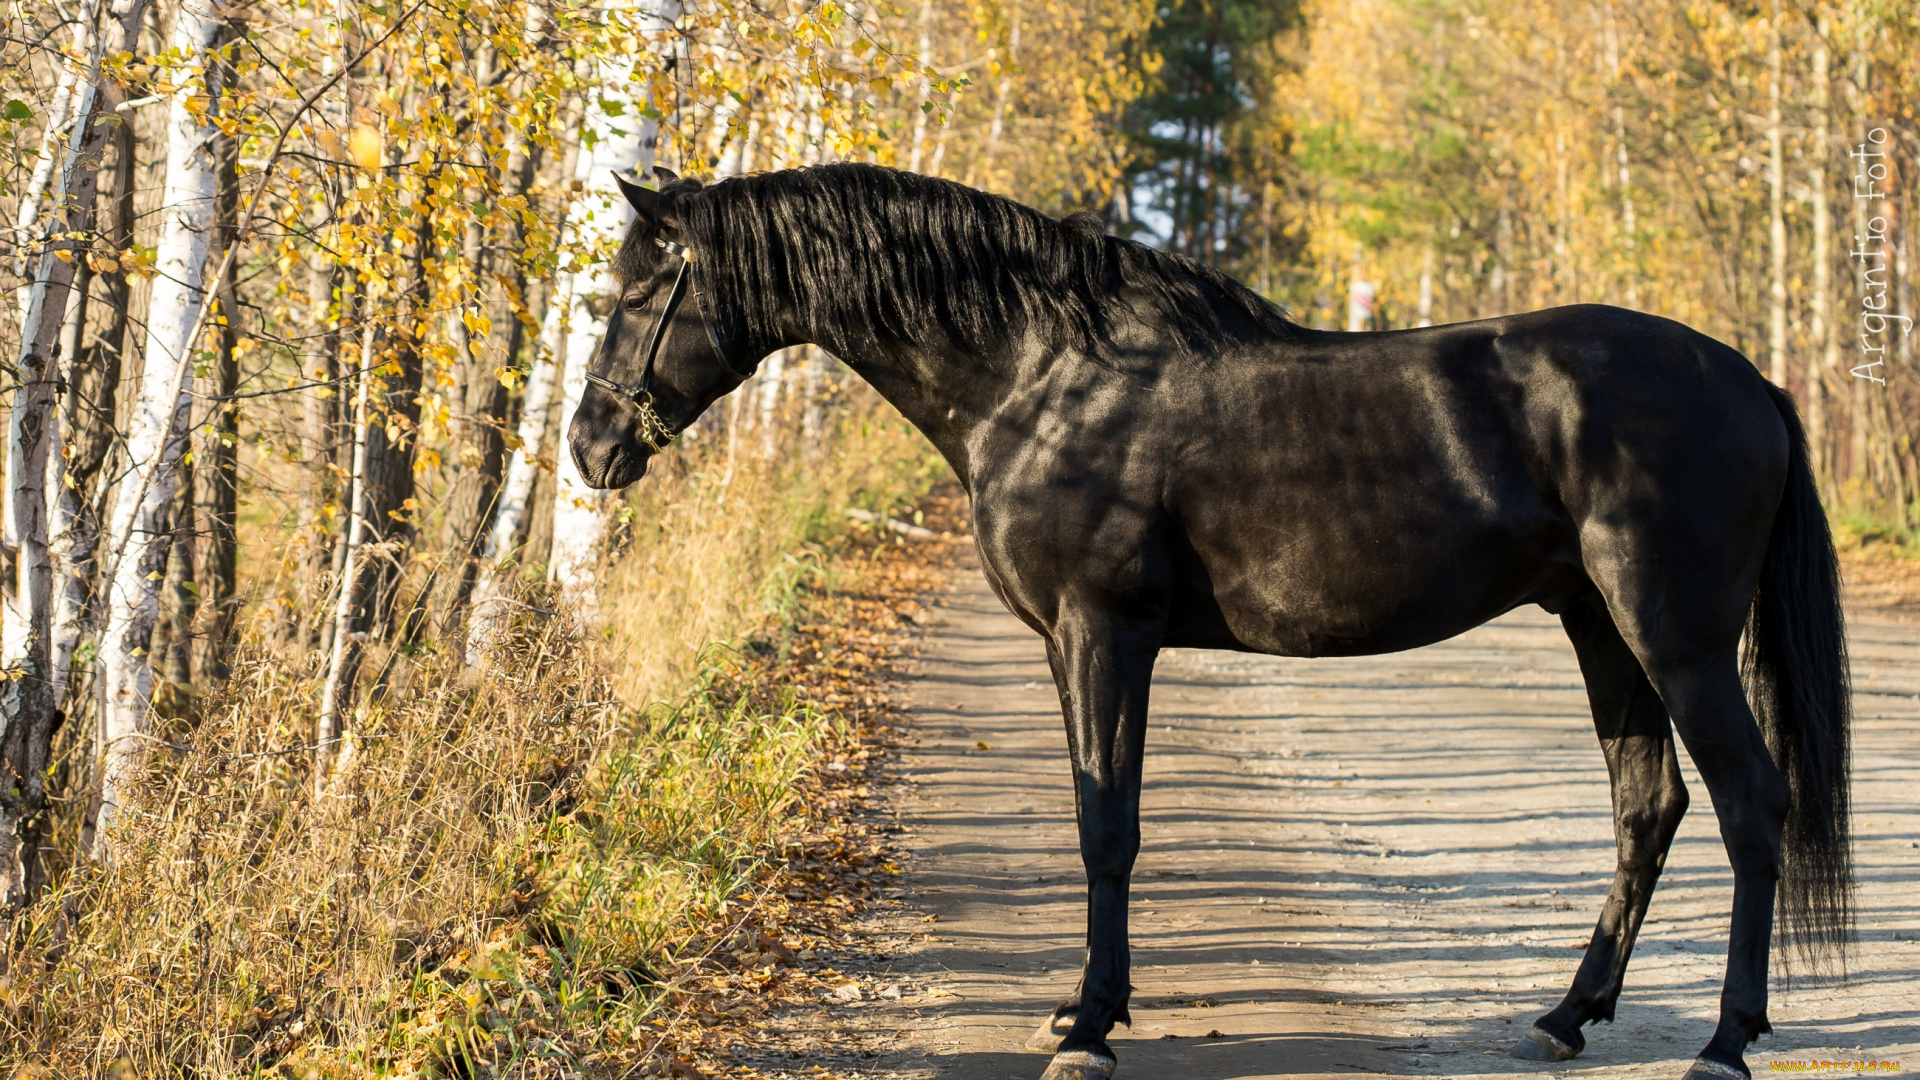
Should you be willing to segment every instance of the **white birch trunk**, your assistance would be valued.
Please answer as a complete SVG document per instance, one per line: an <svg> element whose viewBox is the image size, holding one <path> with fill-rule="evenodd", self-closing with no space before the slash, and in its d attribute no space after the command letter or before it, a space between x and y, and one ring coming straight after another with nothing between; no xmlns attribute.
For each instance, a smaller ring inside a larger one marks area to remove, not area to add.
<svg viewBox="0 0 1920 1080"><path fill-rule="evenodd" d="M945 115L942 119L938 134L935 143L934 152L927 168L927 175L936 176L943 176L943 161L947 150L951 125L951 115Z"/></svg>
<svg viewBox="0 0 1920 1080"><path fill-rule="evenodd" d="M820 449L825 420L823 383L826 377L827 365L825 352L814 345L801 346L800 412L801 416L801 432L806 454L816 454Z"/></svg>
<svg viewBox="0 0 1920 1080"><path fill-rule="evenodd" d="M595 316L589 302L611 290L614 280L605 262L598 262L587 272L563 275L568 310L560 360L561 407L558 421L562 444L557 455L552 548L548 565L548 578L558 583L583 620L591 621L597 614L596 565L601 552L610 500L608 494L586 485L566 439L587 384L585 377L605 330L605 321ZM601 140L590 154L583 154L576 178L588 184L610 179L605 173L632 170L649 157L637 138ZM582 222L580 233L585 246L599 250L606 238L617 237L631 219L631 211L617 193L590 197L599 203Z"/></svg>
<svg viewBox="0 0 1920 1080"><path fill-rule="evenodd" d="M27 279L28 261L47 231L38 214L57 166L65 161L78 76L71 68L62 68L49 109L38 158L20 201L16 218L14 272L20 278ZM85 55L98 40L90 31L97 14L97 0L92 0L83 10L76 38L81 52ZM31 299L31 285L29 281L16 290L24 323Z"/></svg>
<svg viewBox="0 0 1920 1080"><path fill-rule="evenodd" d="M1495 309L1493 315L1504 315L1512 312L1512 287L1510 265L1512 257L1512 238L1511 215L1505 192L1497 213L1496 234L1496 260L1490 276L1490 291Z"/></svg>
<svg viewBox="0 0 1920 1080"><path fill-rule="evenodd" d="M734 119L742 107L732 94L724 95L714 108L708 138L708 157L714 163L716 178L726 175L726 167L722 164L730 157L738 157L734 152L735 139L731 138Z"/></svg>
<svg viewBox="0 0 1920 1080"><path fill-rule="evenodd" d="M4 483L0 483L0 536L12 568L0 607L0 664L10 676L0 691L0 872L7 904L24 903L35 883L29 862L38 833L37 816L44 805L52 732L60 695L52 673L52 599L55 577L47 509L47 478L58 438L57 391L61 374L56 365L63 334L78 339L79 324L67 318L79 259L58 260L54 249L79 247L69 238L54 242L55 234L89 225L98 185L98 163L108 129L93 122L97 112L118 98L117 84L100 76L102 56L124 49L137 34L148 0L116 0L111 9L116 22L100 26L100 0L87 0L81 6L76 43L86 63L84 75L70 76L65 103L56 108L33 183L43 185L24 202L16 222L39 251L22 251L33 272L21 292L21 334L13 371L17 387L11 405ZM50 182L53 196L42 220L41 197Z"/></svg>
<svg viewBox="0 0 1920 1080"><path fill-rule="evenodd" d="M1635 206L1632 192L1630 162L1624 118L1624 107L1614 106L1617 178L1620 192L1621 227L1626 263L1626 277L1625 296L1628 307L1638 307L1637 281L1638 274Z"/></svg>
<svg viewBox="0 0 1920 1080"><path fill-rule="evenodd" d="M65 484L64 462L59 454L50 454L47 490L57 492L51 526L51 553L57 577L51 625L50 691L56 705L64 698L74 656L91 618L91 578L79 570L96 557L99 539L98 524L86 504L85 493Z"/></svg>
<svg viewBox="0 0 1920 1080"><path fill-rule="evenodd" d="M1781 5L1775 0L1771 7L1768 28L1769 108L1767 131L1769 154L1768 165L1770 259L1769 292L1769 379L1777 386L1785 387L1787 376L1786 340L1787 332L1787 289L1786 284L1787 238L1784 216L1784 175L1781 95L1782 91L1782 48L1780 32Z"/></svg>
<svg viewBox="0 0 1920 1080"><path fill-rule="evenodd" d="M312 781L316 797L324 791L337 743L341 740L340 709L359 667L354 661L358 644L352 638L352 624L357 598L356 579L367 530L365 481L368 453L370 379L374 324L369 318L362 334L353 422L353 436L349 494L349 520L345 537L344 558L338 580L329 660L315 732Z"/></svg>
<svg viewBox="0 0 1920 1080"><path fill-rule="evenodd" d="M979 184L983 187L991 187L993 180L993 167L998 145L1003 132L1006 109L1011 87L1012 73L1020 45L1021 23L1021 8L1017 0L1013 8L1006 63L1002 67L1003 73L996 86L995 103L979 171ZM970 171L967 183L972 186L973 175Z"/></svg>
<svg viewBox="0 0 1920 1080"><path fill-rule="evenodd" d="M826 159L826 150L824 137L824 124L823 105L820 93L817 89L809 88L806 99L808 115L808 123L806 135L806 143L803 149L803 159L805 164L810 166L819 164Z"/></svg>
<svg viewBox="0 0 1920 1080"><path fill-rule="evenodd" d="M908 168L910 172L919 173L924 159L931 90L931 81L925 73L931 63L932 53L931 35L932 0L922 0L919 21L918 63L921 71L917 86L917 105Z"/></svg>
<svg viewBox="0 0 1920 1080"><path fill-rule="evenodd" d="M1623 106L1615 104L1613 108L1616 178L1619 188L1620 230L1624 251L1625 275L1625 298L1628 308L1637 307L1637 250L1635 208L1632 193L1630 162ZM1610 1L1603 8L1603 42L1610 85L1618 82L1621 67L1619 41L1613 7Z"/></svg>
<svg viewBox="0 0 1920 1080"><path fill-rule="evenodd" d="M1806 416L1809 450L1816 479L1825 491L1832 479L1828 448L1827 397L1838 365L1839 337L1833 319L1833 274L1832 213L1828 187L1828 170L1832 150L1829 130L1830 90L1829 18L1823 14L1817 22L1814 41L1812 101L1815 129L1808 155L1813 222L1812 289L1810 309L1810 344L1816 354L1807 361L1803 406Z"/></svg>
<svg viewBox="0 0 1920 1080"><path fill-rule="evenodd" d="M657 124L649 119L635 126L630 118L639 115L639 103L611 92L606 99L619 101L624 115L612 124L604 114L587 118L603 135L579 160L574 177L590 194L578 228L579 246L595 252L610 251L632 219L632 210L611 183L611 172L645 173L653 163ZM591 620L597 613L596 565L600 556L611 498L583 482L569 446L562 445L558 454L552 549L547 571L584 619ZM585 374L596 354L606 323L594 315L589 302L611 291L614 281L607 261L601 258L587 272L563 274L557 284L569 307L560 366L561 407L558 422L563 444L586 386ZM649 16L643 30L656 34L667 29L680 8L676 0L670 0ZM602 84L623 90L632 85L628 78L612 74Z"/></svg>
<svg viewBox="0 0 1920 1080"><path fill-rule="evenodd" d="M39 217L39 205L51 185L56 206L70 197L97 92L96 85L103 37L95 32L99 2L92 0L84 6L75 38L88 57L87 80L79 94L74 94L75 75L63 71L39 159L19 208L16 235L22 272L30 259L33 272L18 291L21 337L14 361L19 383L11 402L0 507L0 538L14 573L0 587L0 666L11 676L0 689L0 745L44 703L52 587L45 482L50 447L58 441L56 352L64 331L74 265L57 260L51 247L34 254L51 229ZM13 814L0 809L5 836L12 837Z"/></svg>
<svg viewBox="0 0 1920 1080"><path fill-rule="evenodd" d="M752 158L752 142L757 137L757 117L749 110L739 137L727 141L724 151L719 157L715 169L716 179L741 174L750 169Z"/></svg>
<svg viewBox="0 0 1920 1080"><path fill-rule="evenodd" d="M525 517L539 470L538 453L547 436L554 395L560 381L559 352L563 345L564 314L572 298L561 291L559 281L543 315L541 332L516 432L520 444L513 450L508 463L469 608L469 629L466 654L468 664L479 664L486 652L497 644L508 613L502 572Z"/></svg>
<svg viewBox="0 0 1920 1080"><path fill-rule="evenodd" d="M42 490L49 515L47 548L50 566L49 673L47 690L49 707L58 708L64 699L73 656L85 627L90 592L88 576L75 572L90 562L97 547L98 531L90 514L85 492L67 482L66 454L53 450L59 441L57 421L49 432ZM76 376L75 362L83 333L87 305L83 294L70 300L61 340L62 367L69 381ZM87 287L84 273L76 292L84 294Z"/></svg>
<svg viewBox="0 0 1920 1080"><path fill-rule="evenodd" d="M216 223L217 165L214 154L216 128L196 122L185 103L204 81L203 72L181 79L169 105L167 164L142 379L133 406L126 443L126 465L110 519L109 547L115 563L107 585L107 619L101 642L103 776L95 842L96 858L106 852L107 835L140 758L151 706L152 674L148 653L172 531L170 512L188 430L194 330L201 324L208 253ZM222 23L200 0L188 0L177 10L171 45L192 64L204 64Z"/></svg>

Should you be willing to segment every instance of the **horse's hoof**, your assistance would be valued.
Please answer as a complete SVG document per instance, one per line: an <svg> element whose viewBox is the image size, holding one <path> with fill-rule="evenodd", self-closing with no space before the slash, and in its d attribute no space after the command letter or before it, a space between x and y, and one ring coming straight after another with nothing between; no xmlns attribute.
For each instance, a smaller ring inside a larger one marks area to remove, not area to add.
<svg viewBox="0 0 1920 1080"><path fill-rule="evenodd" d="M1751 1073L1747 1070L1700 1056L1693 1063L1682 1080L1751 1080Z"/></svg>
<svg viewBox="0 0 1920 1080"><path fill-rule="evenodd" d="M1536 1025L1532 1027L1511 1051L1511 1056L1520 1059L1547 1062L1569 1061L1579 1053L1579 1048L1570 1045Z"/></svg>
<svg viewBox="0 0 1920 1080"><path fill-rule="evenodd" d="M1024 1044L1027 1050L1038 1053L1053 1054L1058 1050L1061 1043L1072 1027L1073 1016L1049 1015Z"/></svg>
<svg viewBox="0 0 1920 1080"><path fill-rule="evenodd" d="M1117 1060L1111 1057L1086 1051L1069 1051L1055 1055L1041 1080L1110 1080L1117 1065Z"/></svg>

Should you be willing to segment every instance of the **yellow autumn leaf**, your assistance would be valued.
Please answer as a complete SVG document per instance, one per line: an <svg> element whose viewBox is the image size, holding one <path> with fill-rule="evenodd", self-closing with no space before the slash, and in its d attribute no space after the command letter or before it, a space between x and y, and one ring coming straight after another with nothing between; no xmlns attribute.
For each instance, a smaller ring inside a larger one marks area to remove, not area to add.
<svg viewBox="0 0 1920 1080"><path fill-rule="evenodd" d="M353 161L361 168L371 172L379 169L382 161L382 141L379 131L372 126L363 124L355 128L349 138L349 153Z"/></svg>

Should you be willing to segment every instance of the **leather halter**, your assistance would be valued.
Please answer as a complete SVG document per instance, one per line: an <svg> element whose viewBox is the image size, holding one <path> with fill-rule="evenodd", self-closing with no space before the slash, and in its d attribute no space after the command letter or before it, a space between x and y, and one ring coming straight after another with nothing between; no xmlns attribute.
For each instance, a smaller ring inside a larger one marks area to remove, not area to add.
<svg viewBox="0 0 1920 1080"><path fill-rule="evenodd" d="M640 426L639 438L657 453L677 438L677 433L670 430L655 410L651 390L656 358L667 328L687 294L694 256L686 246L655 237L654 243L682 260L673 282L665 305L653 324L649 334L641 378L637 386L630 386L589 370L584 374L587 382L616 394L636 409ZM752 373L741 374L727 360L710 325L703 316L701 321L721 367L738 381L744 383Z"/></svg>

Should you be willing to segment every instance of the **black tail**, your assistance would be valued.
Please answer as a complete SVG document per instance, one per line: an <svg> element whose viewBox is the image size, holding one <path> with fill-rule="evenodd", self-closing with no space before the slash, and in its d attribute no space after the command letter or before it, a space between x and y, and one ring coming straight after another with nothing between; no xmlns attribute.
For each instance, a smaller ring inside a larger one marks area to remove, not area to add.
<svg viewBox="0 0 1920 1080"><path fill-rule="evenodd" d="M1790 783L1791 799L1784 833L1778 896L1780 932L1816 970L1830 957L1844 973L1846 948L1851 936L1853 883L1849 822L1850 687L1837 556L1808 459L1805 436L1792 401L1783 391L1767 386L1790 435L1790 462L1784 495L1775 518L1747 631L1744 670L1749 696L1776 763Z"/></svg>

